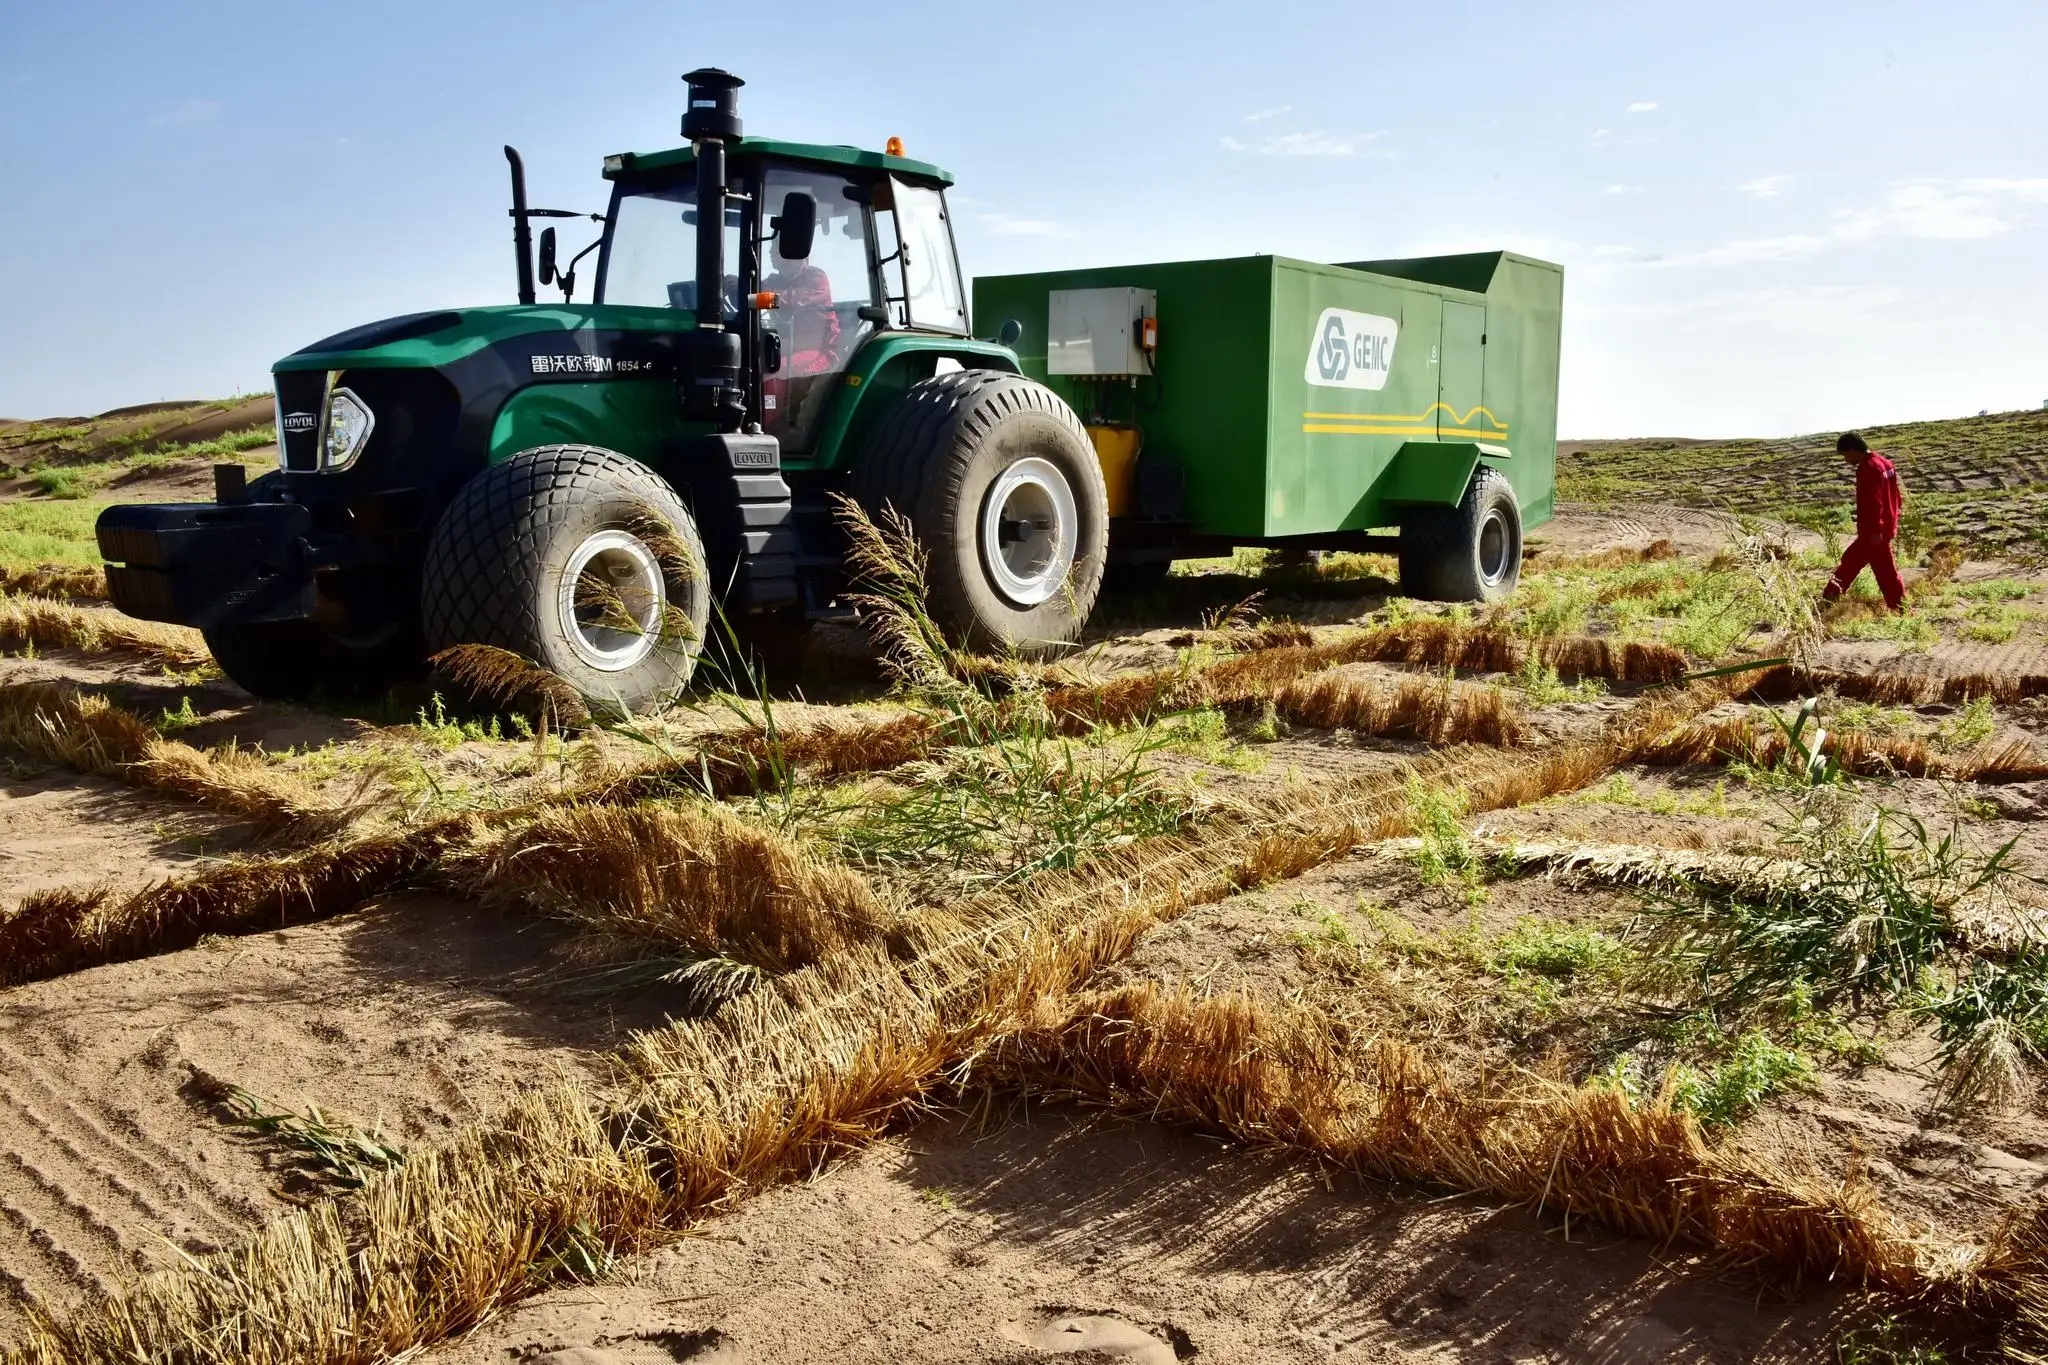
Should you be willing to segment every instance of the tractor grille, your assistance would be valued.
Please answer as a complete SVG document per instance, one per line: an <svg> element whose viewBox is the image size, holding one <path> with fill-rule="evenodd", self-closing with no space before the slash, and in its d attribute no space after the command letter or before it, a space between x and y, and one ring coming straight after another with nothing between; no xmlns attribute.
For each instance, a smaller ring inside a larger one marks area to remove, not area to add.
<svg viewBox="0 0 2048 1365"><path fill-rule="evenodd" d="M320 468L320 450L330 376L325 371L281 372L276 375L276 405L284 468L291 471L314 472Z"/></svg>

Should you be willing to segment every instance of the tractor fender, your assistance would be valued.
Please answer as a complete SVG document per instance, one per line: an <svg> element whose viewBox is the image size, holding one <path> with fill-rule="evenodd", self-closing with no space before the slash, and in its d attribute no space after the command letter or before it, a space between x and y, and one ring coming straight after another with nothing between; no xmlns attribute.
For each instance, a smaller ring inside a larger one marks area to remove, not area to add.
<svg viewBox="0 0 2048 1365"><path fill-rule="evenodd" d="M588 444L615 451L647 464L655 464L666 440L674 434L676 419L673 386L667 380L603 381L533 385L515 391L504 401L493 422L488 445L488 463L495 465L521 451L556 444Z"/></svg>
<svg viewBox="0 0 2048 1365"><path fill-rule="evenodd" d="M1475 442L1455 441L1449 442L1405 441L1383 472L1375 489L1380 505L1387 507L1438 506L1454 507L1460 504L1481 462L1495 464L1510 458Z"/></svg>
<svg viewBox="0 0 2048 1365"><path fill-rule="evenodd" d="M933 376L941 361L954 361L960 368L1022 373L1016 352L997 343L923 333L881 332L862 346L842 375L831 403L819 421L810 461L819 470L846 466L863 445L868 432L917 383Z"/></svg>

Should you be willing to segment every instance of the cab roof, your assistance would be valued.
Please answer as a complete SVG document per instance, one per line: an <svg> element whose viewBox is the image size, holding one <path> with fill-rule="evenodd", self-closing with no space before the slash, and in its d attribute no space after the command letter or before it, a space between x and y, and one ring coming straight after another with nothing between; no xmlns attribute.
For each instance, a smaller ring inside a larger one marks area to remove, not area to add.
<svg viewBox="0 0 2048 1365"><path fill-rule="evenodd" d="M881 170L935 182L945 187L954 183L954 178L941 167L925 162L844 145L812 144L744 136L728 143L728 154L771 157L872 170ZM628 174L694 164L694 147L687 146L651 153L628 153L606 158L605 179L615 179Z"/></svg>

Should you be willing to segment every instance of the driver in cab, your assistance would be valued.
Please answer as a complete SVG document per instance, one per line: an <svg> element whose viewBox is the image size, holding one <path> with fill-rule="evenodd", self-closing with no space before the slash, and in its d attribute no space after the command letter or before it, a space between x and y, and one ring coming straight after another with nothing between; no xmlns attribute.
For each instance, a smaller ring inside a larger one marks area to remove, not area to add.
<svg viewBox="0 0 2048 1365"><path fill-rule="evenodd" d="M832 284L825 270L807 261L790 260L784 256L779 233L771 257L774 271L764 279L762 287L776 295L775 310L787 350L781 372L792 378L829 372L837 366L842 323L833 308Z"/></svg>

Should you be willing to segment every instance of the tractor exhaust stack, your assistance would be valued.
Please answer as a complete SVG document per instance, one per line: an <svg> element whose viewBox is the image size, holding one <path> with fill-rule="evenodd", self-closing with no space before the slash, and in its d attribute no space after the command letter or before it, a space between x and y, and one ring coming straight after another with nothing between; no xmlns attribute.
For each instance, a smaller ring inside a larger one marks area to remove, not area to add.
<svg viewBox="0 0 2048 1365"><path fill-rule="evenodd" d="M741 348L739 334L726 331L724 303L724 228L727 210L726 140L740 138L742 124L737 112L737 89L745 82L719 68L701 68L686 75L689 103L681 124L681 133L691 141L695 150L697 201L696 333L692 347L691 386L687 401L691 415L715 421L721 431L737 431L745 413L740 387Z"/></svg>

